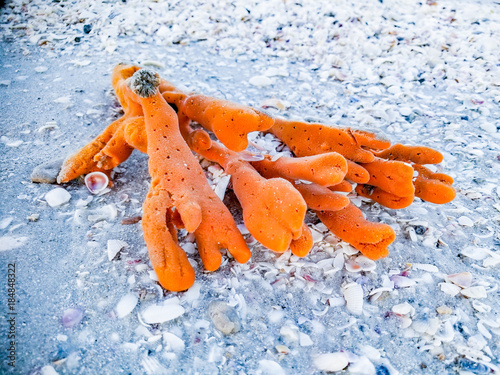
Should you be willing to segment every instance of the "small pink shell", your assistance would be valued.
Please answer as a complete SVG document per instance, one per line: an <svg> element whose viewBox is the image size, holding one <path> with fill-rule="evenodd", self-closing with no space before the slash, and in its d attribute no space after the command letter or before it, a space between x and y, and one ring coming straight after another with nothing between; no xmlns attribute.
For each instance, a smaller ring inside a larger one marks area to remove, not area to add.
<svg viewBox="0 0 500 375"><path fill-rule="evenodd" d="M87 174L85 177L85 183L89 191L93 194L98 194L103 191L105 190L109 183L109 179L108 179L107 175L101 172L94 172Z"/></svg>
<svg viewBox="0 0 500 375"><path fill-rule="evenodd" d="M71 308L64 310L62 317L62 325L66 328L71 328L75 326L81 322L83 318L84 314L82 310L78 308Z"/></svg>

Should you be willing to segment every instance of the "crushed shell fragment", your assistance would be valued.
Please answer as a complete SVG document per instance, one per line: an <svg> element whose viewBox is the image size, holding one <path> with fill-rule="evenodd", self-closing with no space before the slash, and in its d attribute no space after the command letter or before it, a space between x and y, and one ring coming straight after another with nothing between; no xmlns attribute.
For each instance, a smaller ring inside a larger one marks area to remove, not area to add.
<svg viewBox="0 0 500 375"><path fill-rule="evenodd" d="M321 371L331 372L335 372L340 371L347 367L349 363L348 359L346 354L342 352L337 352L333 353L328 353L319 355L312 360L316 368Z"/></svg>
<svg viewBox="0 0 500 375"><path fill-rule="evenodd" d="M348 311L354 314L358 315L362 313L363 309L363 291L362 286L354 282L346 285L343 289L343 296L346 302L346 306Z"/></svg>

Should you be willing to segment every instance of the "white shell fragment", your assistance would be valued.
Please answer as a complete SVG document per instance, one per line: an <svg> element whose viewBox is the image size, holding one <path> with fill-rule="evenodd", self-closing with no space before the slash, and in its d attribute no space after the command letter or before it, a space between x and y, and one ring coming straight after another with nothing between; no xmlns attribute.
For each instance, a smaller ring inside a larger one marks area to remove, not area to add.
<svg viewBox="0 0 500 375"><path fill-rule="evenodd" d="M299 332L299 342L300 346L304 347L311 346L314 344L310 336L302 332Z"/></svg>
<svg viewBox="0 0 500 375"><path fill-rule="evenodd" d="M332 372L337 372L342 370L348 366L349 362L346 354L342 352L337 352L333 353L328 353L319 355L312 360L316 368L321 371Z"/></svg>
<svg viewBox="0 0 500 375"><path fill-rule="evenodd" d="M52 207L57 207L62 205L68 202L71 198L71 194L63 188L58 187L50 191L45 195L45 199L48 204Z"/></svg>
<svg viewBox="0 0 500 375"><path fill-rule="evenodd" d="M406 288L411 287L416 285L415 281L407 277L398 275L394 275L390 277L390 279L396 288Z"/></svg>
<svg viewBox="0 0 500 375"><path fill-rule="evenodd" d="M441 291L452 296L455 296L460 293L461 289L459 286L451 283L445 282L446 283L441 283L439 284Z"/></svg>
<svg viewBox="0 0 500 375"><path fill-rule="evenodd" d="M469 298L486 298L487 294L486 289L482 286L476 286L467 288L461 290L461 294L466 297Z"/></svg>
<svg viewBox="0 0 500 375"><path fill-rule="evenodd" d="M288 354L290 353L290 349L287 346L279 344L275 346L276 351L281 354Z"/></svg>
<svg viewBox="0 0 500 375"><path fill-rule="evenodd" d="M43 375L57 375L60 374L56 371L54 367L50 365L46 365L40 369L40 374Z"/></svg>
<svg viewBox="0 0 500 375"><path fill-rule="evenodd" d="M220 178L214 190L215 193L219 198L222 202L224 199L225 193L231 177L230 175L225 175L227 176L220 177Z"/></svg>
<svg viewBox="0 0 500 375"><path fill-rule="evenodd" d="M286 341L291 343L300 341L299 340L299 335L298 328L293 326L285 325L280 330L280 334L283 338Z"/></svg>
<svg viewBox="0 0 500 375"><path fill-rule="evenodd" d="M407 302L403 302L405 303L395 305L392 307L392 311L396 314L403 315L408 315L412 316L415 312L415 309Z"/></svg>
<svg viewBox="0 0 500 375"><path fill-rule="evenodd" d="M183 307L175 303L168 303L163 305L154 305L150 306L143 311L142 316L143 321L148 324L161 323L175 319L184 314L185 311Z"/></svg>
<svg viewBox="0 0 500 375"><path fill-rule="evenodd" d="M135 294L129 293L121 298L115 308L118 318L123 318L128 315L133 311L136 306L138 302L138 298Z"/></svg>
<svg viewBox="0 0 500 375"><path fill-rule="evenodd" d="M107 187L109 183L109 179L107 175L101 172L93 172L85 175L85 184L87 188L91 193L96 195L104 191Z"/></svg>
<svg viewBox="0 0 500 375"><path fill-rule="evenodd" d="M376 268L376 262L366 257L367 256L360 255L355 259L355 263L359 265L363 271L368 272L374 271Z"/></svg>
<svg viewBox="0 0 500 375"><path fill-rule="evenodd" d="M482 260L488 257L489 253L485 249L478 247L473 246L469 246L461 250L461 254L475 260Z"/></svg>
<svg viewBox="0 0 500 375"><path fill-rule="evenodd" d="M185 344L183 340L174 334L169 332L164 332L163 335L163 340L166 345L166 350L176 352L182 352L185 348Z"/></svg>
<svg viewBox="0 0 500 375"><path fill-rule="evenodd" d="M270 360L264 359L259 361L259 369L262 375L285 375L286 373L282 367L277 362Z"/></svg>
<svg viewBox="0 0 500 375"><path fill-rule="evenodd" d="M474 221L470 219L471 218L464 216L460 216L458 220L459 224L463 226L470 227L474 226Z"/></svg>
<svg viewBox="0 0 500 375"><path fill-rule="evenodd" d="M254 86L261 87L265 87L270 85L273 83L272 79L266 76L258 75L259 76L254 76L250 78L249 83Z"/></svg>
<svg viewBox="0 0 500 375"><path fill-rule="evenodd" d="M363 291L362 286L354 282L352 282L343 287L343 296L346 302L346 306L348 311L354 314L358 315L362 313L363 309Z"/></svg>
<svg viewBox="0 0 500 375"><path fill-rule="evenodd" d="M347 271L355 273L364 271L365 272L370 272L376 269L376 263L372 260L364 256L360 255L354 259L349 260L345 263L345 267Z"/></svg>
<svg viewBox="0 0 500 375"><path fill-rule="evenodd" d="M128 246L127 242L120 240L108 240L107 243L107 250L108 258L110 261L114 259L119 252L125 247Z"/></svg>
<svg viewBox="0 0 500 375"><path fill-rule="evenodd" d="M360 356L354 363L350 363L349 366L348 371L350 375L375 375L376 371L375 367L371 361L365 356Z"/></svg>
<svg viewBox="0 0 500 375"><path fill-rule="evenodd" d="M446 279L451 282L461 287L462 288L467 288L471 286L473 278L471 273L469 272L463 272L459 273L447 275Z"/></svg>

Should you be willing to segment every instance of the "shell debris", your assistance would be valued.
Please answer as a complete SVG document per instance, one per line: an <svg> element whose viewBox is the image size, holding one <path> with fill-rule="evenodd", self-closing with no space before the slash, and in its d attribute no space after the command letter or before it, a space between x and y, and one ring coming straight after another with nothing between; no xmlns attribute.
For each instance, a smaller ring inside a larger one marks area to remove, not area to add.
<svg viewBox="0 0 500 375"><path fill-rule="evenodd" d="M45 199L48 204L52 207L58 207L70 201L71 197L71 195L68 191L63 188L58 187L50 191L45 195Z"/></svg>
<svg viewBox="0 0 500 375"><path fill-rule="evenodd" d="M333 353L329 353L317 355L317 356L313 358L313 362L316 368L321 371L330 372L337 372L341 371L347 367L349 363L347 355L343 352L335 352Z"/></svg>
<svg viewBox="0 0 500 375"><path fill-rule="evenodd" d="M363 290L362 286L355 282L351 282L342 288L343 296L346 302L346 307L348 311L356 315L360 315L363 311Z"/></svg>

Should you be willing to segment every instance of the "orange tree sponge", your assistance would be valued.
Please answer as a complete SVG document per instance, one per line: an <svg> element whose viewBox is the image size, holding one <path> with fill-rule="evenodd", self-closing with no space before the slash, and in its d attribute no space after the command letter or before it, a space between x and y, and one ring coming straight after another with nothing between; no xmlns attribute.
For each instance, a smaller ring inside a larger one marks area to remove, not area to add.
<svg viewBox="0 0 500 375"><path fill-rule="evenodd" d="M86 145L76 153L69 156L65 159L57 178L57 183L64 183L80 176L81 175L96 171L101 171L105 172L105 168L100 168L94 160L95 155L99 153L108 143L112 138L117 129L122 126L126 119L122 117L112 123L98 136L91 142Z"/></svg>
<svg viewBox="0 0 500 375"><path fill-rule="evenodd" d="M292 240L290 244L290 249L293 254L299 257L304 257L309 253L313 246L313 239L311 231L309 227L303 222L302 229L302 236L297 239Z"/></svg>
<svg viewBox="0 0 500 375"><path fill-rule="evenodd" d="M274 124L274 120L262 112L249 107L203 95L189 95L182 101L178 101L179 110L192 120L197 122L207 129L213 132L217 138L228 148L235 151L242 151L248 146L247 133L255 131L263 131L268 129Z"/></svg>
<svg viewBox="0 0 500 375"><path fill-rule="evenodd" d="M389 160L395 160L406 161L415 163L420 164L436 164L442 162L443 158L442 154L435 150L427 147L421 146L409 146L400 144L396 144L384 150L378 152L372 151L375 155L381 158Z"/></svg>
<svg viewBox="0 0 500 375"><path fill-rule="evenodd" d="M372 153L364 148L383 149L389 147L390 143L385 140L377 138L374 134L357 130L352 130L348 128L337 128L322 124L318 124L293 121L277 118L269 131L285 143L293 152L297 156L309 156L329 152L338 152L346 158L356 162L367 163L373 161L374 157Z"/></svg>
<svg viewBox="0 0 500 375"><path fill-rule="evenodd" d="M413 177L413 168L408 164L400 161L390 160L386 160L379 158L375 158L372 162L360 165L368 171L370 178L367 184L378 187L385 191L398 196L403 197L413 196L415 191L412 181Z"/></svg>
<svg viewBox="0 0 500 375"><path fill-rule="evenodd" d="M395 234L392 228L386 224L369 222L363 216L362 212L355 206L351 203L345 208L339 211L315 211L318 217L330 230L336 236L349 243L367 257L374 260L384 257L388 255L388 245L392 243L395 238Z"/></svg>
<svg viewBox="0 0 500 375"><path fill-rule="evenodd" d="M332 191L326 187L313 183L304 183L292 180L286 175L276 162L263 163L259 162L252 162L252 164L263 177L270 179L270 178L283 177L290 181L304 199L308 208L315 210L339 210L345 207L349 204L349 199L345 196Z"/></svg>
<svg viewBox="0 0 500 375"><path fill-rule="evenodd" d="M296 191L291 183L284 179L278 178L264 179L247 161L241 160L239 154L228 149L219 143L210 141L206 132L200 129L191 133L189 141L194 151L206 158L220 164L231 177L234 191L243 209L243 218L245 225L254 238L267 248L277 252L283 252L289 248L292 240L297 240L302 236L303 222L307 207L300 193Z"/></svg>
<svg viewBox="0 0 500 375"><path fill-rule="evenodd" d="M134 73L128 83L130 90L124 94L142 105L147 136L147 149L149 157L149 170L152 177L151 187L144 208L149 211L159 211L159 215L147 215L143 221L145 239L153 259L162 259L155 254L161 253L165 254L164 259L183 259L179 257L167 257L168 254L176 254L179 250L171 247L171 242L165 240L164 231L159 234L153 229L164 225L164 219L159 223L155 221L161 215L168 215L163 204L157 208L158 199L152 200L155 196L168 197L178 213L186 230L195 234L201 259L207 270L214 270L219 267L221 260L220 247L226 247L238 262L246 262L251 254L243 238L239 232L230 213L213 191L208 184L203 171L180 133L177 117L174 111L163 98L158 89L159 77L149 70L143 69ZM152 263L164 288L172 288L172 280L180 277L178 270L183 267L187 276L191 274L186 268L186 263L178 263L172 267L166 267L165 263ZM173 287L184 290L191 286L192 279L190 275Z"/></svg>
<svg viewBox="0 0 500 375"><path fill-rule="evenodd" d="M367 170L360 165L350 160L347 160L348 168L347 173L345 177L346 179L355 183L366 183L370 180L370 176Z"/></svg>
<svg viewBox="0 0 500 375"><path fill-rule="evenodd" d="M91 142L74 154L69 156L64 162L57 179L58 183L62 183L67 182L81 175L96 171L105 171L113 168L117 165L126 160L130 155L133 149L127 142L124 130L127 125L132 122L141 121L142 109L140 105L125 98L123 93L124 89L123 87L125 80L134 74L139 68L131 65L120 64L114 68L111 79L114 90L124 110L124 116L110 124L104 131Z"/></svg>
<svg viewBox="0 0 500 375"><path fill-rule="evenodd" d="M377 187L369 185L358 184L355 189L356 193L361 196L368 198L386 207L393 209L401 209L407 207L412 203L414 199L413 195L405 197L400 197L385 191Z"/></svg>
<svg viewBox="0 0 500 375"><path fill-rule="evenodd" d="M347 172L347 162L340 154L333 152L306 157L281 157L273 162L270 157L260 161L251 162L260 172L270 168L279 171L279 177L295 180L306 180L324 186L333 186L342 182Z"/></svg>
<svg viewBox="0 0 500 375"><path fill-rule="evenodd" d="M331 186L328 188L332 191L346 192L348 193L352 191L352 186L348 181L344 180L337 185Z"/></svg>
<svg viewBox="0 0 500 375"><path fill-rule="evenodd" d="M443 204L450 202L455 198L456 193L453 187L451 186L453 182L453 178L445 174L439 173L432 173L429 169L418 164L413 164L413 167L418 174L414 181L415 189L415 195L424 200L432 203Z"/></svg>

